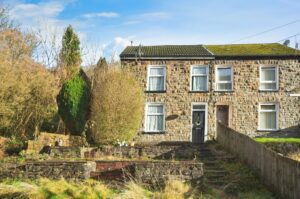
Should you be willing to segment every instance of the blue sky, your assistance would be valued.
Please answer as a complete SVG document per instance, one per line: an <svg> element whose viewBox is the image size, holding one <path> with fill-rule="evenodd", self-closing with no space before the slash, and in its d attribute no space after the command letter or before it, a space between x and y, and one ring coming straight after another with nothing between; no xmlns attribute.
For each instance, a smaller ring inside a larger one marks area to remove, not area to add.
<svg viewBox="0 0 300 199"><path fill-rule="evenodd" d="M113 51L117 54L127 45L132 41L136 45L140 44L145 45L176 44L224 44L231 43L236 40L256 33L300 19L300 0L294 0L218 0L131 0L29 0L0 0L10 7L12 16L21 23L24 29L29 29L39 30L45 35L55 31L59 36L68 24L72 25L78 33L81 39L83 45L90 49L94 49L94 54L109 56ZM262 43L275 42L295 34L300 33L300 22L245 40L240 41L239 43ZM92 52L86 52L91 57ZM292 38L293 41L298 38Z"/></svg>

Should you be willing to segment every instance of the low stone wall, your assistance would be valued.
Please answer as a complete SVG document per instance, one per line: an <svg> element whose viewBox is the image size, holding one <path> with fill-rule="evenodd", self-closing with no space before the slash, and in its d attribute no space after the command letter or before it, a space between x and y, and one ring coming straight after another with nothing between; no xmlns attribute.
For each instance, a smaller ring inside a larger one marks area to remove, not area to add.
<svg viewBox="0 0 300 199"><path fill-rule="evenodd" d="M109 181L114 180L124 180L133 178L139 182L151 184L159 184L163 183L167 180L175 180L173 179L184 181L200 180L203 175L203 163L190 161L182 161L178 162L172 161L99 161L95 162L89 161L45 161L43 162L30 162L19 165L15 164L6 165L2 164L0 166L0 181L7 179L37 179L43 177L53 179L58 179L62 178L73 181L78 181L90 178Z"/></svg>
<svg viewBox="0 0 300 199"><path fill-rule="evenodd" d="M96 164L97 172L93 172L92 176L94 178L108 181L115 180L121 180L134 178L138 182L150 184L160 184L168 180L175 180L186 181L199 180L203 175L203 163L198 162L186 161L123 161L97 161Z"/></svg>
<svg viewBox="0 0 300 199"><path fill-rule="evenodd" d="M134 165L135 177L138 181L145 183L154 184L165 182L167 180L175 180L186 181L199 180L203 175L204 174L203 169L203 165L202 163L190 162L174 162L168 161L170 162L146 162L138 163Z"/></svg>
<svg viewBox="0 0 300 199"><path fill-rule="evenodd" d="M41 132L38 137L37 140L30 140L28 141L28 145L27 152L29 153L36 152L40 152L44 146L55 146L56 142L60 141L62 147L63 146L73 146L80 147L84 146L84 141L81 136L66 135L60 134L51 133Z"/></svg>
<svg viewBox="0 0 300 199"><path fill-rule="evenodd" d="M291 159L278 154L265 146L255 141L249 137L243 134L237 132L221 124L218 124L217 133L217 141L226 148L234 154L236 154L241 160L245 162L260 175L266 185L268 185L273 191L277 193L283 198L300 199L300 162Z"/></svg>
<svg viewBox="0 0 300 199"><path fill-rule="evenodd" d="M66 157L81 158L85 158L102 159L106 157L111 157L131 159L158 159L163 160L176 159L191 160L198 156L201 150L201 147L187 144L183 145L161 145L145 146L141 147L137 146L132 147L128 146L121 147L115 146L105 146L98 148L85 148L83 147L79 149L75 147L51 147L50 155L53 157Z"/></svg>
<svg viewBox="0 0 300 199"><path fill-rule="evenodd" d="M30 162L19 165L15 164L5 165L1 164L0 176L0 180L8 179L35 179L43 177L53 179L57 179L64 178L68 180L74 180L74 181L86 179L90 177L90 173L96 170L96 162L76 161L45 161L43 162Z"/></svg>
<svg viewBox="0 0 300 199"><path fill-rule="evenodd" d="M59 147L51 147L50 152L50 157L57 158L80 158L82 157L81 153L82 149L81 147L71 147L61 146Z"/></svg>

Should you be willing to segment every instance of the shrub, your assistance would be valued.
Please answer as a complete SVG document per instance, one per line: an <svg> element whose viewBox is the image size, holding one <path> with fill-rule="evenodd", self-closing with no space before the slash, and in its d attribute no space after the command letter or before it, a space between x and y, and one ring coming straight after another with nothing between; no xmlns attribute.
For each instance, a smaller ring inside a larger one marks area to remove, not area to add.
<svg viewBox="0 0 300 199"><path fill-rule="evenodd" d="M76 75L71 79L67 80L63 85L61 90L57 98L58 106L58 111L67 128L72 134L76 135L80 135L84 129L87 117L90 99L90 85L84 77L84 72L81 70L80 74Z"/></svg>
<svg viewBox="0 0 300 199"><path fill-rule="evenodd" d="M136 135L141 119L143 111L143 100L142 91L139 85L133 76L127 71L123 71L119 69L108 70L102 69L96 70L93 86L91 106L91 122L93 123L89 137L91 141L97 144L115 144L118 140L129 141Z"/></svg>
<svg viewBox="0 0 300 199"><path fill-rule="evenodd" d="M23 142L20 140L15 137L17 136L12 136L10 140L5 144L5 152L9 155L18 155L24 148L25 150L25 147L24 142Z"/></svg>

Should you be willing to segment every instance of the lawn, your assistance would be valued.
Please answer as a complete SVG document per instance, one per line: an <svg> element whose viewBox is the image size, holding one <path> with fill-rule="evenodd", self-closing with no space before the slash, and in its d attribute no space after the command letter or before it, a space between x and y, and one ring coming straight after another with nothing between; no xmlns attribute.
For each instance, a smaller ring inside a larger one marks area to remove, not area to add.
<svg viewBox="0 0 300 199"><path fill-rule="evenodd" d="M256 141L260 143L296 143L300 144L300 138L267 138L264 137L260 138L255 138Z"/></svg>
<svg viewBox="0 0 300 199"><path fill-rule="evenodd" d="M255 138L256 141L262 144L263 144L270 149L285 156L295 160L300 161L300 138Z"/></svg>

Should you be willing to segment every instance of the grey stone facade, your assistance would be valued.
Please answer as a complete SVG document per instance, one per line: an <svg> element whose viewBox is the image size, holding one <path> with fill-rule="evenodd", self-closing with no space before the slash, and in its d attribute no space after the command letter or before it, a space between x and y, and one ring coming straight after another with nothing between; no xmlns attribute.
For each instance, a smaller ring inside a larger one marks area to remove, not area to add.
<svg viewBox="0 0 300 199"><path fill-rule="evenodd" d="M278 133L291 132L300 132L299 128L300 120L300 97L294 97L290 96L294 90L300 88L300 64L298 58L270 58L222 59L204 60L175 60L165 59L147 60L121 59L122 67L133 73L143 89L146 102L160 102L165 104L165 132L153 134L144 132L144 118L141 124L136 141L141 143L146 142L185 141L191 141L192 103L199 102L207 103L208 120L207 125L207 129L208 139L213 139L216 134L216 105L229 105L229 127L239 132L251 136L266 135L271 132L266 132L258 131L258 111L259 103L266 103L270 102L278 104L279 109L278 120ZM166 65L166 92L151 93L146 91L147 81L147 67L150 65ZM268 65L269 63L278 67L279 90L270 92L259 91L259 75L260 65ZM190 92L190 75L191 65L209 65L209 77L208 92ZM233 67L233 91L229 92L219 92L215 90L215 69L217 65L229 65Z"/></svg>

